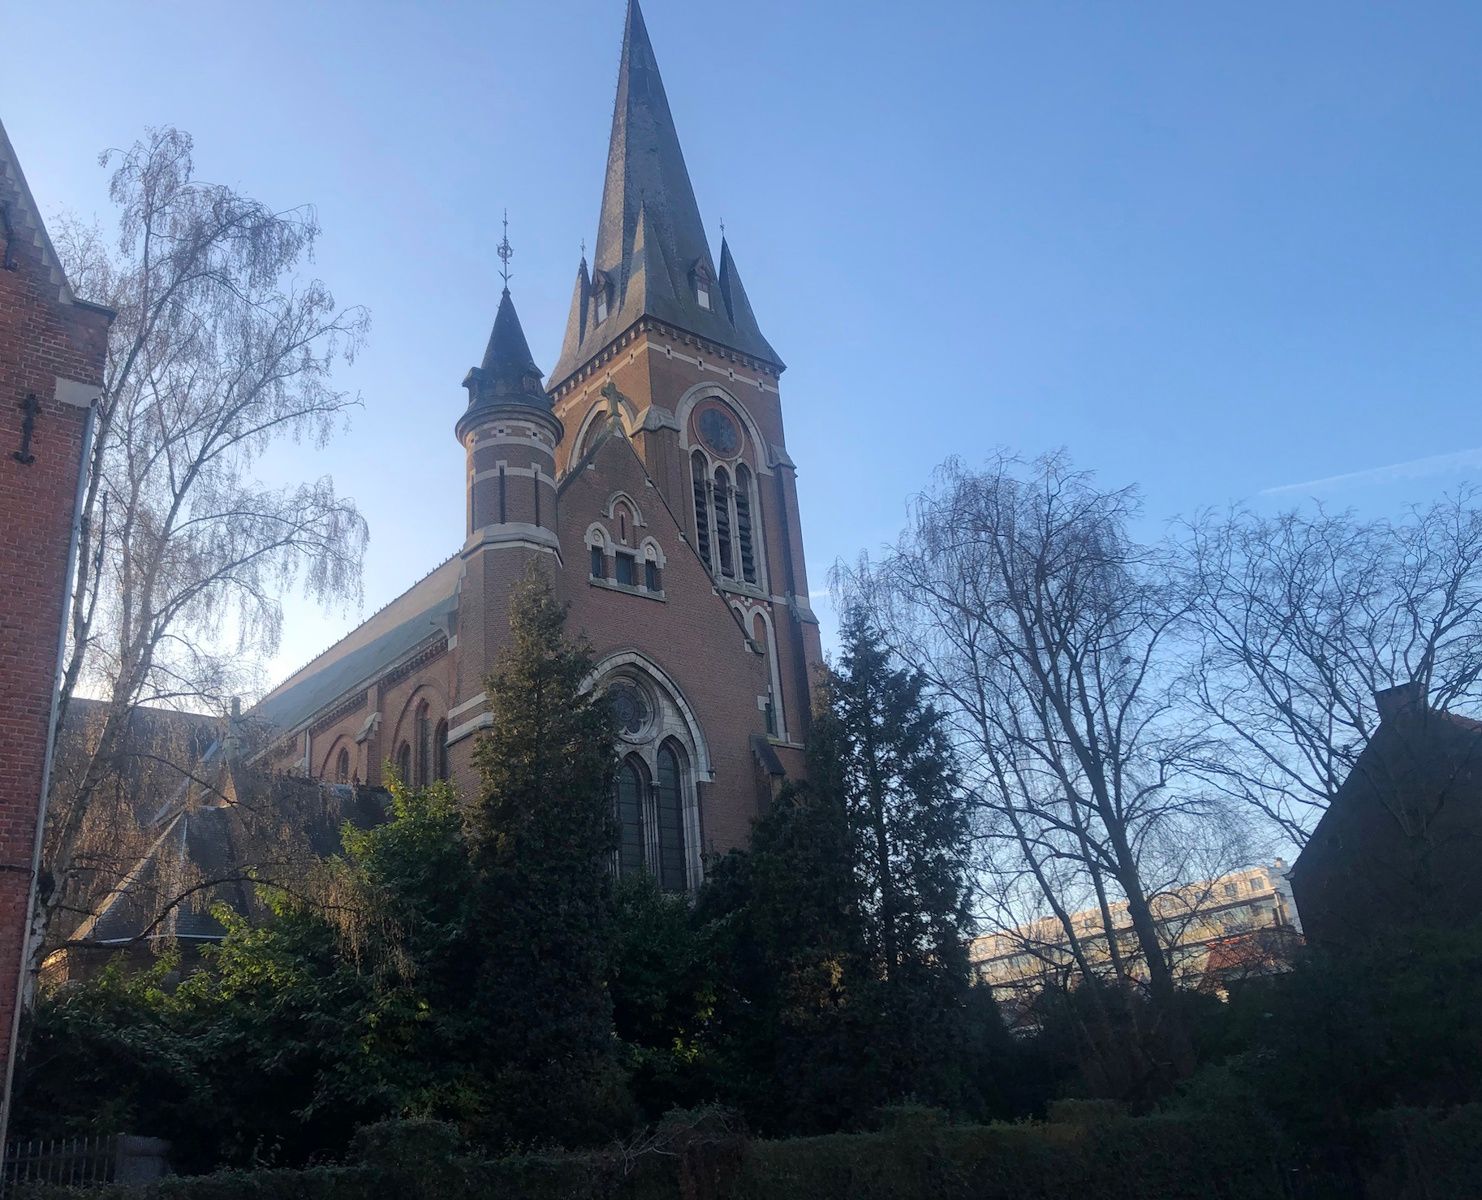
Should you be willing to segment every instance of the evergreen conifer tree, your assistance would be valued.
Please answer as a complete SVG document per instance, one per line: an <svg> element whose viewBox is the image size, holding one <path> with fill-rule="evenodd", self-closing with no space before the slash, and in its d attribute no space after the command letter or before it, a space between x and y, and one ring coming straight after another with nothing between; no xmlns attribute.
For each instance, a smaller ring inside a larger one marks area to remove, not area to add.
<svg viewBox="0 0 1482 1200"><path fill-rule="evenodd" d="M919 672L895 665L866 609L855 605L844 614L837 666L822 677L810 749L810 779L814 788L845 813L849 829L849 853L856 876L862 912L861 926L875 984L878 1047L876 1051L885 1089L895 1097L911 1095L953 1105L969 1103L962 1054L970 981L966 942L968 931L968 815L944 718L925 698L926 681Z"/></svg>
<svg viewBox="0 0 1482 1200"><path fill-rule="evenodd" d="M478 1000L492 1100L485 1135L496 1148L544 1143L583 1144L609 1137L629 1108L620 1070L605 977L613 914L610 862L617 841L609 794L614 749L611 714L602 697L582 689L593 667L590 650L564 636L565 613L537 563L511 595L511 639L487 685L492 724L474 754L484 784L471 814L481 960Z"/></svg>

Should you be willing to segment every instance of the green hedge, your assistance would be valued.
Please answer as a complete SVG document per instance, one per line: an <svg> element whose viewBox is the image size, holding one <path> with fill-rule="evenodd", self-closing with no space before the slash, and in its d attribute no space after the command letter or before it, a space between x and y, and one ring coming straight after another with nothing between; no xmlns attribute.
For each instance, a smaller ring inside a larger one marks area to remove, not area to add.
<svg viewBox="0 0 1482 1200"><path fill-rule="evenodd" d="M1474 1200L1482 1191L1482 1103L1446 1110L1400 1109L1382 1113L1367 1122L1366 1135L1381 1158L1367 1173L1365 1195L1373 1200Z"/></svg>
<svg viewBox="0 0 1482 1200"><path fill-rule="evenodd" d="M617 1155L549 1155L486 1161L453 1155L436 1162L437 1130L408 1139L395 1129L365 1139L362 1164L174 1178L140 1187L18 1189L16 1196L34 1200L1086 1200L1268 1200L1290 1196L1296 1179L1302 1196L1357 1195L1357 1189L1335 1180L1338 1190L1295 1171L1264 1129L1237 1119L1181 1116L1127 1117L1090 1109L1060 1114L1075 1119L1041 1124L954 1126L923 1115L903 1114L880 1132L749 1143L717 1137L683 1152L650 1155L626 1166ZM1478 1195L1482 1169L1482 1104L1442 1111L1400 1110L1377 1117L1368 1129L1375 1158L1359 1166L1368 1200L1460 1200Z"/></svg>
<svg viewBox="0 0 1482 1200"><path fill-rule="evenodd" d="M132 1186L109 1185L81 1189L33 1186L16 1189L17 1200L677 1200L678 1188L674 1163L649 1162L626 1176L609 1160L577 1155L551 1155L487 1161L461 1159L432 1168L409 1170L379 1166L321 1166L295 1170L226 1171L206 1176L168 1178L153 1184Z"/></svg>
<svg viewBox="0 0 1482 1200"><path fill-rule="evenodd" d="M896 1134L844 1135L755 1144L748 1148L736 1200L772 1200L795 1197L819 1200L1061 1200L1093 1196L1100 1200L1266 1200L1283 1194L1282 1170L1269 1149L1247 1131L1211 1128L1178 1118L1150 1117L1138 1119L1117 1118L1080 1123L948 1127L920 1137Z"/></svg>

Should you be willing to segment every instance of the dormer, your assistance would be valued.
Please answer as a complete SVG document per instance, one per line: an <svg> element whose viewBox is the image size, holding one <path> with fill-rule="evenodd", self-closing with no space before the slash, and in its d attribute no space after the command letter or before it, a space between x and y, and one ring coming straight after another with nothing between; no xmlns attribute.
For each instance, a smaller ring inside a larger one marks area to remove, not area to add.
<svg viewBox="0 0 1482 1200"><path fill-rule="evenodd" d="M598 269L593 274L591 283L595 315L595 323L600 324L606 320L613 306L615 289L610 274Z"/></svg>
<svg viewBox="0 0 1482 1200"><path fill-rule="evenodd" d="M700 308L707 311L714 311L715 305L714 299L715 295L714 278L707 261L701 257L694 261L689 272L690 283L696 302Z"/></svg>

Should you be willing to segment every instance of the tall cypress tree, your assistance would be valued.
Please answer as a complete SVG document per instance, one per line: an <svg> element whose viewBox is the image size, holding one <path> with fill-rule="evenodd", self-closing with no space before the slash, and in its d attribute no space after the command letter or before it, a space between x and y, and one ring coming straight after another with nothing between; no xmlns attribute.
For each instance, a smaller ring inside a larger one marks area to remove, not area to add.
<svg viewBox="0 0 1482 1200"><path fill-rule="evenodd" d="M952 1104L964 1103L961 1052L971 975L965 942L968 931L968 818L949 737L942 715L927 701L922 673L895 665L866 609L856 606L845 612L836 669L824 675L814 732L809 776L815 787L832 793L849 820L851 856L858 881L865 937L876 986L879 1051L887 1091L895 1095L914 1095Z"/></svg>
<svg viewBox="0 0 1482 1200"><path fill-rule="evenodd" d="M611 714L601 697L581 690L593 667L590 649L564 635L565 612L537 563L511 594L511 641L486 685L493 723L474 754L484 785L471 815L482 960L478 999L492 1093L486 1140L501 1146L600 1141L627 1117L628 1103L618 1061L605 975L613 915L610 863L617 839L608 796L614 751Z"/></svg>

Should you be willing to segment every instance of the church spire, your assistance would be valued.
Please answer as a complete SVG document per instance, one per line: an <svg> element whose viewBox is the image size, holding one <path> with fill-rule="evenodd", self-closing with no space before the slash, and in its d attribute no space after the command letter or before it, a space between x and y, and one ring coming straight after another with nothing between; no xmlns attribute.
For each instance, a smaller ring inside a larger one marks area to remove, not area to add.
<svg viewBox="0 0 1482 1200"><path fill-rule="evenodd" d="M732 348L779 364L775 352L755 328L742 329L715 298L717 275L657 63L638 1L629 0L590 289L577 285L561 356L550 378L555 387L645 314Z"/></svg>

